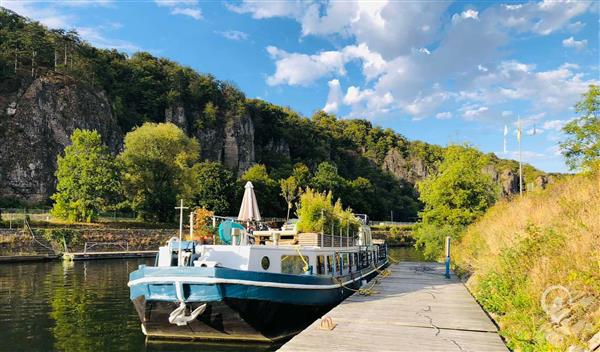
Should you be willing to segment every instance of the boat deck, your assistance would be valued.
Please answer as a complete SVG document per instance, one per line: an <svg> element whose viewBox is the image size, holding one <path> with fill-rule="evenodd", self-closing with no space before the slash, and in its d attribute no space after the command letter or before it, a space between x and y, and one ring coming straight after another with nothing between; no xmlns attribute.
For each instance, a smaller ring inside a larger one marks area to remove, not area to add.
<svg viewBox="0 0 600 352"><path fill-rule="evenodd" d="M463 351L509 351L498 334L497 328L460 281L454 277L447 280L444 276L444 265L438 263L404 262L390 266L391 275L380 279L380 283L373 288L377 293L366 297L355 293L327 314L336 325L332 331L319 328L322 320L318 320L281 347L280 351Z"/></svg>

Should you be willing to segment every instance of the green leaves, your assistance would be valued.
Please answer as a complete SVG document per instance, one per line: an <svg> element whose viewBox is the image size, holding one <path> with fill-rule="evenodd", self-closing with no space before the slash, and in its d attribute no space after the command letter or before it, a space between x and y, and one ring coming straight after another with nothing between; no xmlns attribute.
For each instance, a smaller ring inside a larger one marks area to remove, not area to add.
<svg viewBox="0 0 600 352"><path fill-rule="evenodd" d="M424 249L426 258L433 259L440 257L443 248L444 237L449 236L458 239L463 228L477 219L495 202L499 195L499 189L490 176L483 172L483 168L489 164L489 159L471 147L454 145L447 148L444 155L444 160L440 163L438 172L417 184L420 195L420 199L425 205L424 209L420 214L423 222L415 229L416 245Z"/></svg>
<svg viewBox="0 0 600 352"><path fill-rule="evenodd" d="M71 145L66 147L63 156L58 155L56 176L58 180L57 191L52 197L55 203L51 213L56 217L71 221L82 221L91 222L97 219L100 210L110 204L111 199L116 196L120 185L118 172L115 161L109 152L107 147L102 143L100 135L97 131L92 131L76 129L71 136Z"/></svg>
<svg viewBox="0 0 600 352"><path fill-rule="evenodd" d="M233 210L235 195L236 180L232 172L217 162L206 161L206 162L196 164L192 168L192 198L193 204L212 211L216 214L229 214Z"/></svg>
<svg viewBox="0 0 600 352"><path fill-rule="evenodd" d="M178 198L189 198L191 192L190 188L192 173L192 167L199 155L199 145L195 139L187 137L183 131L173 124L169 123L147 123L126 135L124 149L119 158L123 166L123 173L124 191L131 203L132 208L143 218L147 220L165 222L172 221L175 211L174 207Z"/></svg>
<svg viewBox="0 0 600 352"><path fill-rule="evenodd" d="M565 156L567 164L571 170L590 170L600 159L600 86L590 84L588 92L583 95L583 99L575 105L575 109L581 116L569 122L563 128L563 132L569 136L564 142L560 143L563 155Z"/></svg>

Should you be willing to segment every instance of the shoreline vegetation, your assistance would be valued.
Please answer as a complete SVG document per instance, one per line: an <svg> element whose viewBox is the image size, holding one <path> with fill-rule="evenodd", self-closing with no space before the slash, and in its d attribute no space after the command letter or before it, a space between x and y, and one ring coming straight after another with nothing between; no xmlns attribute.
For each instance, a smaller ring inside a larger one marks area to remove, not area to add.
<svg viewBox="0 0 600 352"><path fill-rule="evenodd" d="M543 191L528 194L522 198L497 203L482 217L466 229L453 251L456 270L461 273L473 295L498 324L502 335L507 340L509 348L520 351L567 350L571 345L587 350L589 340L600 331L600 169L591 173L572 176L560 181ZM548 304L557 298L563 299L561 307L543 309L544 293Z"/></svg>

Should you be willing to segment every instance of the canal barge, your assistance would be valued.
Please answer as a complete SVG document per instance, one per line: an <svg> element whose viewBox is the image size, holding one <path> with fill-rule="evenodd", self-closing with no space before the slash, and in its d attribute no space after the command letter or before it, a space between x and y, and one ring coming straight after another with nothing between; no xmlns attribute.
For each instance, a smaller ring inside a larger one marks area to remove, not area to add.
<svg viewBox="0 0 600 352"><path fill-rule="evenodd" d="M165 246L160 247L155 266L142 265L129 276L130 297L140 318L143 334L155 338L216 340L230 340L274 342L287 338L299 332L371 280L388 265L385 245L373 245L366 215L360 217L360 228L356 237L319 233L297 233L294 222L289 222L281 228L250 232L241 224L231 221L224 222L219 226L222 245L208 245L172 238Z"/></svg>

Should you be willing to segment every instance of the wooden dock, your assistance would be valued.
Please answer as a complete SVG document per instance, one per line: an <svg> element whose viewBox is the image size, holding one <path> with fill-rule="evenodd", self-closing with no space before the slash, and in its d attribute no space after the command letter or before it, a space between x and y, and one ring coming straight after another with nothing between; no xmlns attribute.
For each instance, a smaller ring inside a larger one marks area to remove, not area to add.
<svg viewBox="0 0 600 352"><path fill-rule="evenodd" d="M356 293L326 314L336 324L333 330L320 329L321 320L317 321L281 347L280 351L463 351L509 351L499 335L496 327L470 294L464 285L456 278L445 279L443 263L404 262L390 266L391 275L380 279L373 289L379 293L367 297Z"/></svg>
<svg viewBox="0 0 600 352"><path fill-rule="evenodd" d="M72 261L87 260L115 259L145 258L150 258L156 256L157 252L156 250L151 250L147 251L123 251L101 252L81 252L63 253L63 259Z"/></svg>

